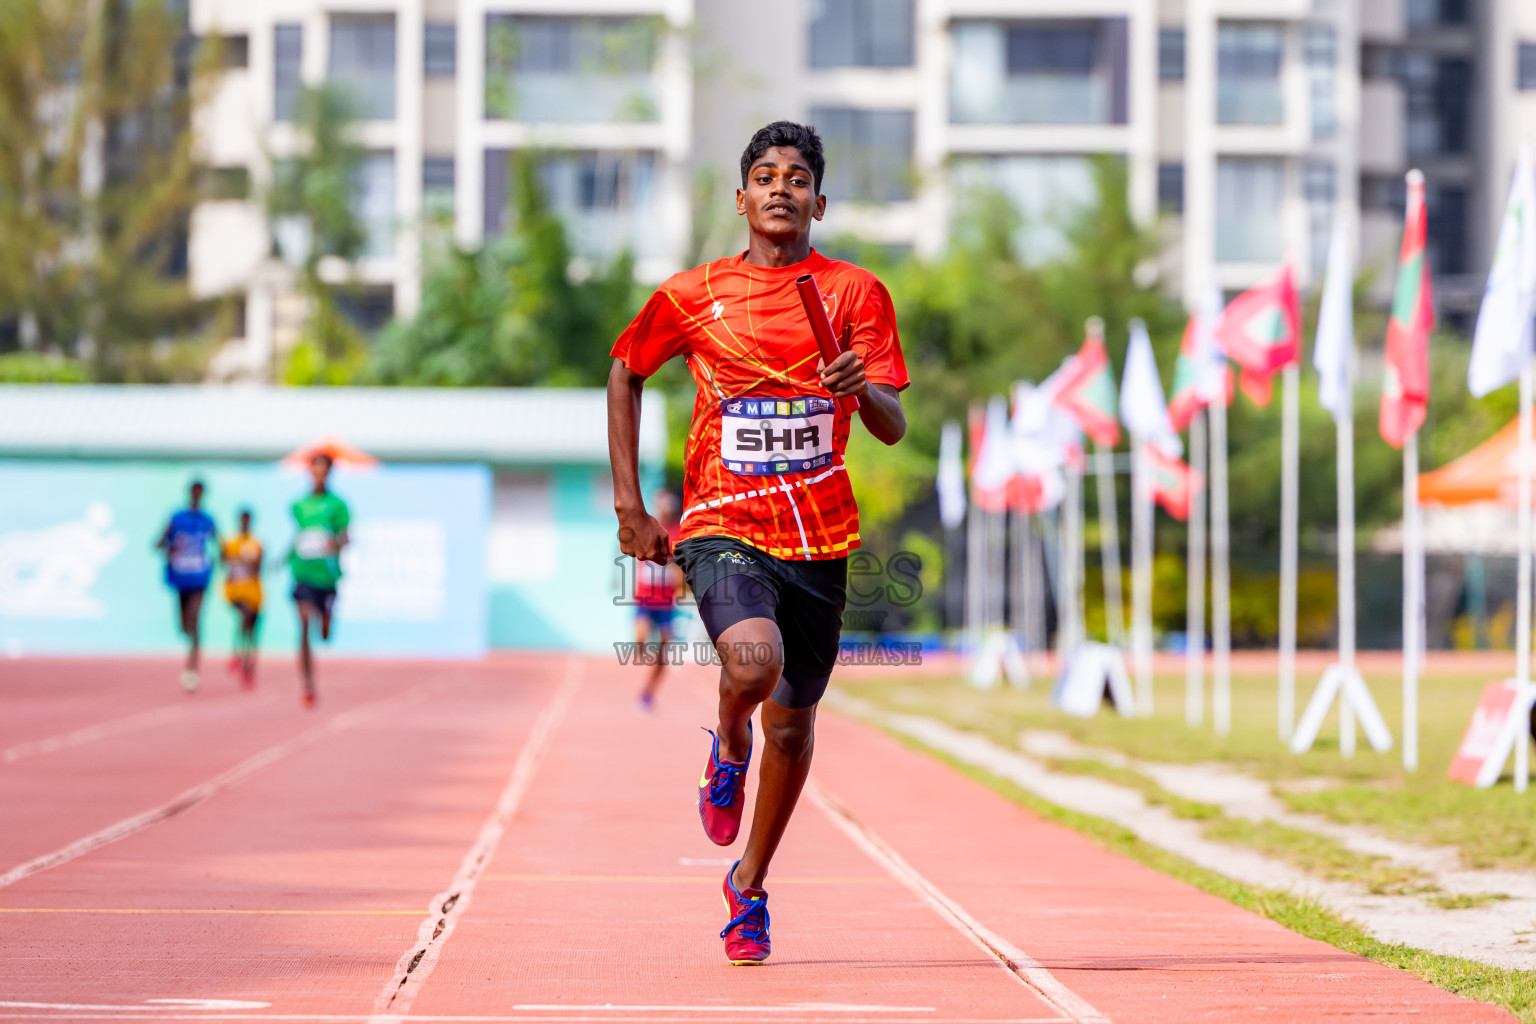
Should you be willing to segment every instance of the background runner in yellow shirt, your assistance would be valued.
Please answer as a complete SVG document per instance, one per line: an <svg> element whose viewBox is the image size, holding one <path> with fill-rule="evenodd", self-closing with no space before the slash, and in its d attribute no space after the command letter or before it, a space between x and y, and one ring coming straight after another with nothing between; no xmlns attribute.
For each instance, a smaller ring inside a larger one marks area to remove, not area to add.
<svg viewBox="0 0 1536 1024"><path fill-rule="evenodd" d="M241 511L239 518L240 533L222 542L221 555L226 571L224 594L239 616L239 626L230 665L231 672L239 672L243 688L254 686L257 647L256 634L263 598L260 576L263 557L263 546L251 533L252 512L248 509Z"/></svg>

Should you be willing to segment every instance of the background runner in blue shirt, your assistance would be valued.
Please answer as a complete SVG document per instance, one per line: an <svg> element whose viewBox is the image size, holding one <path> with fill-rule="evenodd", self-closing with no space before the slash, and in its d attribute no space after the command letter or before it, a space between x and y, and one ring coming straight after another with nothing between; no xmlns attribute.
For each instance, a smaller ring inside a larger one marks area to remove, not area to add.
<svg viewBox="0 0 1536 1024"><path fill-rule="evenodd" d="M165 580L178 596L179 627L189 641L189 650L181 677L182 686L190 693L199 686L200 618L203 596L211 577L217 537L214 520L200 508L205 487L201 481L195 481L190 485L189 506L173 514L157 546L166 556Z"/></svg>

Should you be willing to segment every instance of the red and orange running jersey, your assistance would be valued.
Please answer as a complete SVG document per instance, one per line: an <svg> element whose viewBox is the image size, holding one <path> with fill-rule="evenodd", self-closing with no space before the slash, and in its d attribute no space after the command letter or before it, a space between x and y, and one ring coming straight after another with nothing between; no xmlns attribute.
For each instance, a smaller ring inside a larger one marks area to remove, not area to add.
<svg viewBox="0 0 1536 1024"><path fill-rule="evenodd" d="M903 388L909 384L889 292L870 272L848 263L829 259L813 250L807 259L786 267L768 268L746 263L744 253L677 274L662 284L611 350L632 371L647 378L673 357L683 355L698 387L687 446L681 539L709 535L735 537L779 559L827 559L841 557L859 545L858 513L843 460L851 424L819 381L819 353L794 281L806 273L814 274L836 336L860 353L868 382Z"/></svg>

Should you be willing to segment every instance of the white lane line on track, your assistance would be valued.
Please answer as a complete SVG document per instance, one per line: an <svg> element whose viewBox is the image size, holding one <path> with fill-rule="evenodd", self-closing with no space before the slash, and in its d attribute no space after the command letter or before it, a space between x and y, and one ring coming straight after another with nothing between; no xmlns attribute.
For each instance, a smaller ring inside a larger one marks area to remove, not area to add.
<svg viewBox="0 0 1536 1024"><path fill-rule="evenodd" d="M564 1022L568 1024L594 1024L625 1020L654 1024L675 1021L691 1024L699 1020L697 1016L684 1017L642 1016L636 1017L510 1014L504 1015L414 1015L389 1015L381 1019L393 1022L464 1022L468 1024L502 1024L506 1022ZM186 1013L173 1011L156 1013L154 1020L217 1021L245 1020L258 1021L313 1022L317 1024L364 1024L377 1018L361 1014ZM908 1024L916 1018L927 1024L1060 1024L1060 1017L853 1017L836 1017L837 1024ZM5 1013L0 1003L0 1020L109 1020L144 1019L143 1013L92 1013L78 1012L56 1013ZM826 1016L797 1017L773 1016L773 1024L826 1024ZM140 1009L165 1011L162 1007L125 1008L129 1010ZM751 1007L754 1013L763 1008Z"/></svg>
<svg viewBox="0 0 1536 1024"><path fill-rule="evenodd" d="M310 747L325 737L353 726L386 709L422 699L427 683L412 687L403 693L364 704L342 712L298 735L262 751L220 774L188 789L167 802L115 823L57 850L21 864L0 875L1 889L37 873L60 865L106 845L122 840L154 824L197 806L223 790L229 789L277 761Z"/></svg>
<svg viewBox="0 0 1536 1024"><path fill-rule="evenodd" d="M379 993L370 1022L396 1021L406 1014L433 971L443 949L471 901L472 894L518 808L582 680L582 661L573 657L566 660L563 680L535 723L498 800L446 889L431 900L428 914L418 929L416 940L402 955L394 974Z"/></svg>
<svg viewBox="0 0 1536 1024"><path fill-rule="evenodd" d="M147 728L184 716L194 710L188 705L167 706L106 721L54 736L20 743L0 751L0 765L9 764L34 756L52 753L84 745L98 740Z"/></svg>
<svg viewBox="0 0 1536 1024"><path fill-rule="evenodd" d="M171 1010L178 1011L209 1010L249 1010L269 1008L271 1003L244 1000L165 998L161 999L149 999L140 1004L82 1004L6 1001L0 1001L0 1008L58 1009L66 1010L159 1011Z"/></svg>
<svg viewBox="0 0 1536 1024"><path fill-rule="evenodd" d="M816 782L809 781L804 791L834 825L876 862L980 948L997 959L1010 973L1071 1020L1080 1024L1111 1024L1109 1018L1064 985L1047 969L1003 937L990 930L913 868L888 844L846 806Z"/></svg>
<svg viewBox="0 0 1536 1024"><path fill-rule="evenodd" d="M929 1006L873 1005L807 1002L781 1005L740 1005L702 1004L680 1005L614 1004L515 1004L509 1009L520 1014L532 1012L585 1013L599 1011L609 1013L659 1012L708 1013L797 1013L818 1012L841 1013L932 1013L937 1008ZM271 1007L268 1003L238 1000L212 999L150 999L141 1004L85 1004L30 1002L0 1002L0 1008L133 1011L172 1010L183 1012L203 1010L256 1010ZM412 1016L410 1020L499 1020L512 1018L496 1016L458 1016L448 1017ZM329 1019L359 1020L363 1015L318 1015ZM288 1017L292 1014L262 1014L257 1016Z"/></svg>

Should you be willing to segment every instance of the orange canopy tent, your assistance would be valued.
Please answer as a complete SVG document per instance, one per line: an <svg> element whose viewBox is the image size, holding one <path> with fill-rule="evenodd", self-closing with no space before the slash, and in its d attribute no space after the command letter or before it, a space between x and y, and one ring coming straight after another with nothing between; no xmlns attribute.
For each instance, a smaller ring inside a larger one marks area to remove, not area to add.
<svg viewBox="0 0 1536 1024"><path fill-rule="evenodd" d="M1452 506L1480 503L1495 503L1512 509L1516 506L1519 466L1519 434L1517 417L1491 438L1464 455L1442 467L1421 477L1419 483L1420 502L1424 504Z"/></svg>
<svg viewBox="0 0 1536 1024"><path fill-rule="evenodd" d="M316 455L323 454L329 455L334 463L358 467L377 466L378 460L335 436L325 436L307 444L282 459L282 464L294 467L307 467Z"/></svg>

